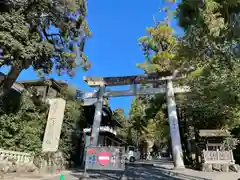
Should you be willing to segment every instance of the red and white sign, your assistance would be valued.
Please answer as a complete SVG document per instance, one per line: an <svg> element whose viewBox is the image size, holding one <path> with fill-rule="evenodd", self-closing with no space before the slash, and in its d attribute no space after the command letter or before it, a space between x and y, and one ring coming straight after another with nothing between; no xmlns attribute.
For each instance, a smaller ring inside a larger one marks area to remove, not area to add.
<svg viewBox="0 0 240 180"><path fill-rule="evenodd" d="M99 164L105 166L109 164L110 162L111 156L109 152L100 152L98 155L98 160Z"/></svg>

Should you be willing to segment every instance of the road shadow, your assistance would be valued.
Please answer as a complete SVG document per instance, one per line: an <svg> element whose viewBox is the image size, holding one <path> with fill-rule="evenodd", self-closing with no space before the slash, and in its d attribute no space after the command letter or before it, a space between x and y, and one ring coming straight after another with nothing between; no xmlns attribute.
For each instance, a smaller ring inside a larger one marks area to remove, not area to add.
<svg viewBox="0 0 240 180"><path fill-rule="evenodd" d="M167 172L163 171L160 169L152 167L137 167L127 166L125 172L125 176L126 176L128 180L183 180L183 178L178 178L168 174ZM104 171L92 171L90 172L89 173L89 180L93 179L104 180L120 180L123 174L122 172ZM76 173L70 174L75 177L80 178L83 176Z"/></svg>

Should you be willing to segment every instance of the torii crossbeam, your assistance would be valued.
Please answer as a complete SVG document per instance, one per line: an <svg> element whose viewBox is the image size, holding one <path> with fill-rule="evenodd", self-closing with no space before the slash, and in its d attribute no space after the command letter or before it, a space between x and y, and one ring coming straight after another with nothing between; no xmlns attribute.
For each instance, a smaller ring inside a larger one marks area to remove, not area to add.
<svg viewBox="0 0 240 180"><path fill-rule="evenodd" d="M92 128L91 137L90 136L92 146L97 146L100 124L101 123L102 111L103 97L105 96L109 97L132 96L138 95L161 94L166 94L167 98L168 110L169 123L171 136L172 146L172 152L173 156L174 164L176 168L184 168L183 156L181 143L179 129L174 93L185 93L190 92L190 88L186 86L180 87L173 87L172 80L181 79L187 77L183 74L177 73L175 72L168 71L164 72L139 75L131 76L107 77L84 77L84 81L87 82L90 87L97 87L99 88L97 92L85 93L86 100L89 98L94 98L96 103L95 113L94 120ZM128 90L118 91L105 91L105 86L122 86L124 85L132 85L132 88ZM162 84L158 88L154 88L138 87L139 84Z"/></svg>

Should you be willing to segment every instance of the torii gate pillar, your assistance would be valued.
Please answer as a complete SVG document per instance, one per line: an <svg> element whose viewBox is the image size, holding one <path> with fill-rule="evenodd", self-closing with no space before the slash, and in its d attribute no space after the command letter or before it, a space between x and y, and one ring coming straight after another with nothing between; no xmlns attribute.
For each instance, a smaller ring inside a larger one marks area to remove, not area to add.
<svg viewBox="0 0 240 180"><path fill-rule="evenodd" d="M90 145L97 146L98 142L99 134L99 130L102 118L102 114L103 100L105 90L105 86L104 85L100 85L98 93L97 102L95 107L95 111L93 124L91 132L90 143Z"/></svg>
<svg viewBox="0 0 240 180"><path fill-rule="evenodd" d="M172 81L168 79L167 84L167 93L166 91L167 98L168 116L169 123L170 129L171 139L172 147L172 151L174 166L176 168L185 168L183 159L183 155L181 143L178 121L176 105L174 94L174 90Z"/></svg>

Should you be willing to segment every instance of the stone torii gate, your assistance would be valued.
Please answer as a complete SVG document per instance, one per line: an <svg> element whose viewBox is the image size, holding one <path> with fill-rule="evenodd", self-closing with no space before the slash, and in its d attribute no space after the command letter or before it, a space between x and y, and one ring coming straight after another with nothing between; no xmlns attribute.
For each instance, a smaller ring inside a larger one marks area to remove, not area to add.
<svg viewBox="0 0 240 180"><path fill-rule="evenodd" d="M172 80L181 79L185 77L185 76L176 71L174 72L167 71L165 72L155 73L139 75L131 76L107 77L100 78L92 77L84 77L84 81L87 82L90 87L94 87L98 88L98 92L85 93L85 98L95 98L96 102L96 106L95 111L94 120L91 133L90 142L91 146L97 146L99 131L102 115L103 97L111 97L130 96L143 95L158 94L162 94L166 93L167 99L168 114L172 147L172 151L174 163L175 168L184 168L183 156L181 143L179 129L177 113L175 100L174 93L184 93L190 91L189 87L184 86L180 87L173 87L173 83ZM128 90L117 91L105 90L105 86L122 86L124 85L131 85L132 87ZM156 88L147 88L143 86L139 87L142 84L163 84Z"/></svg>

